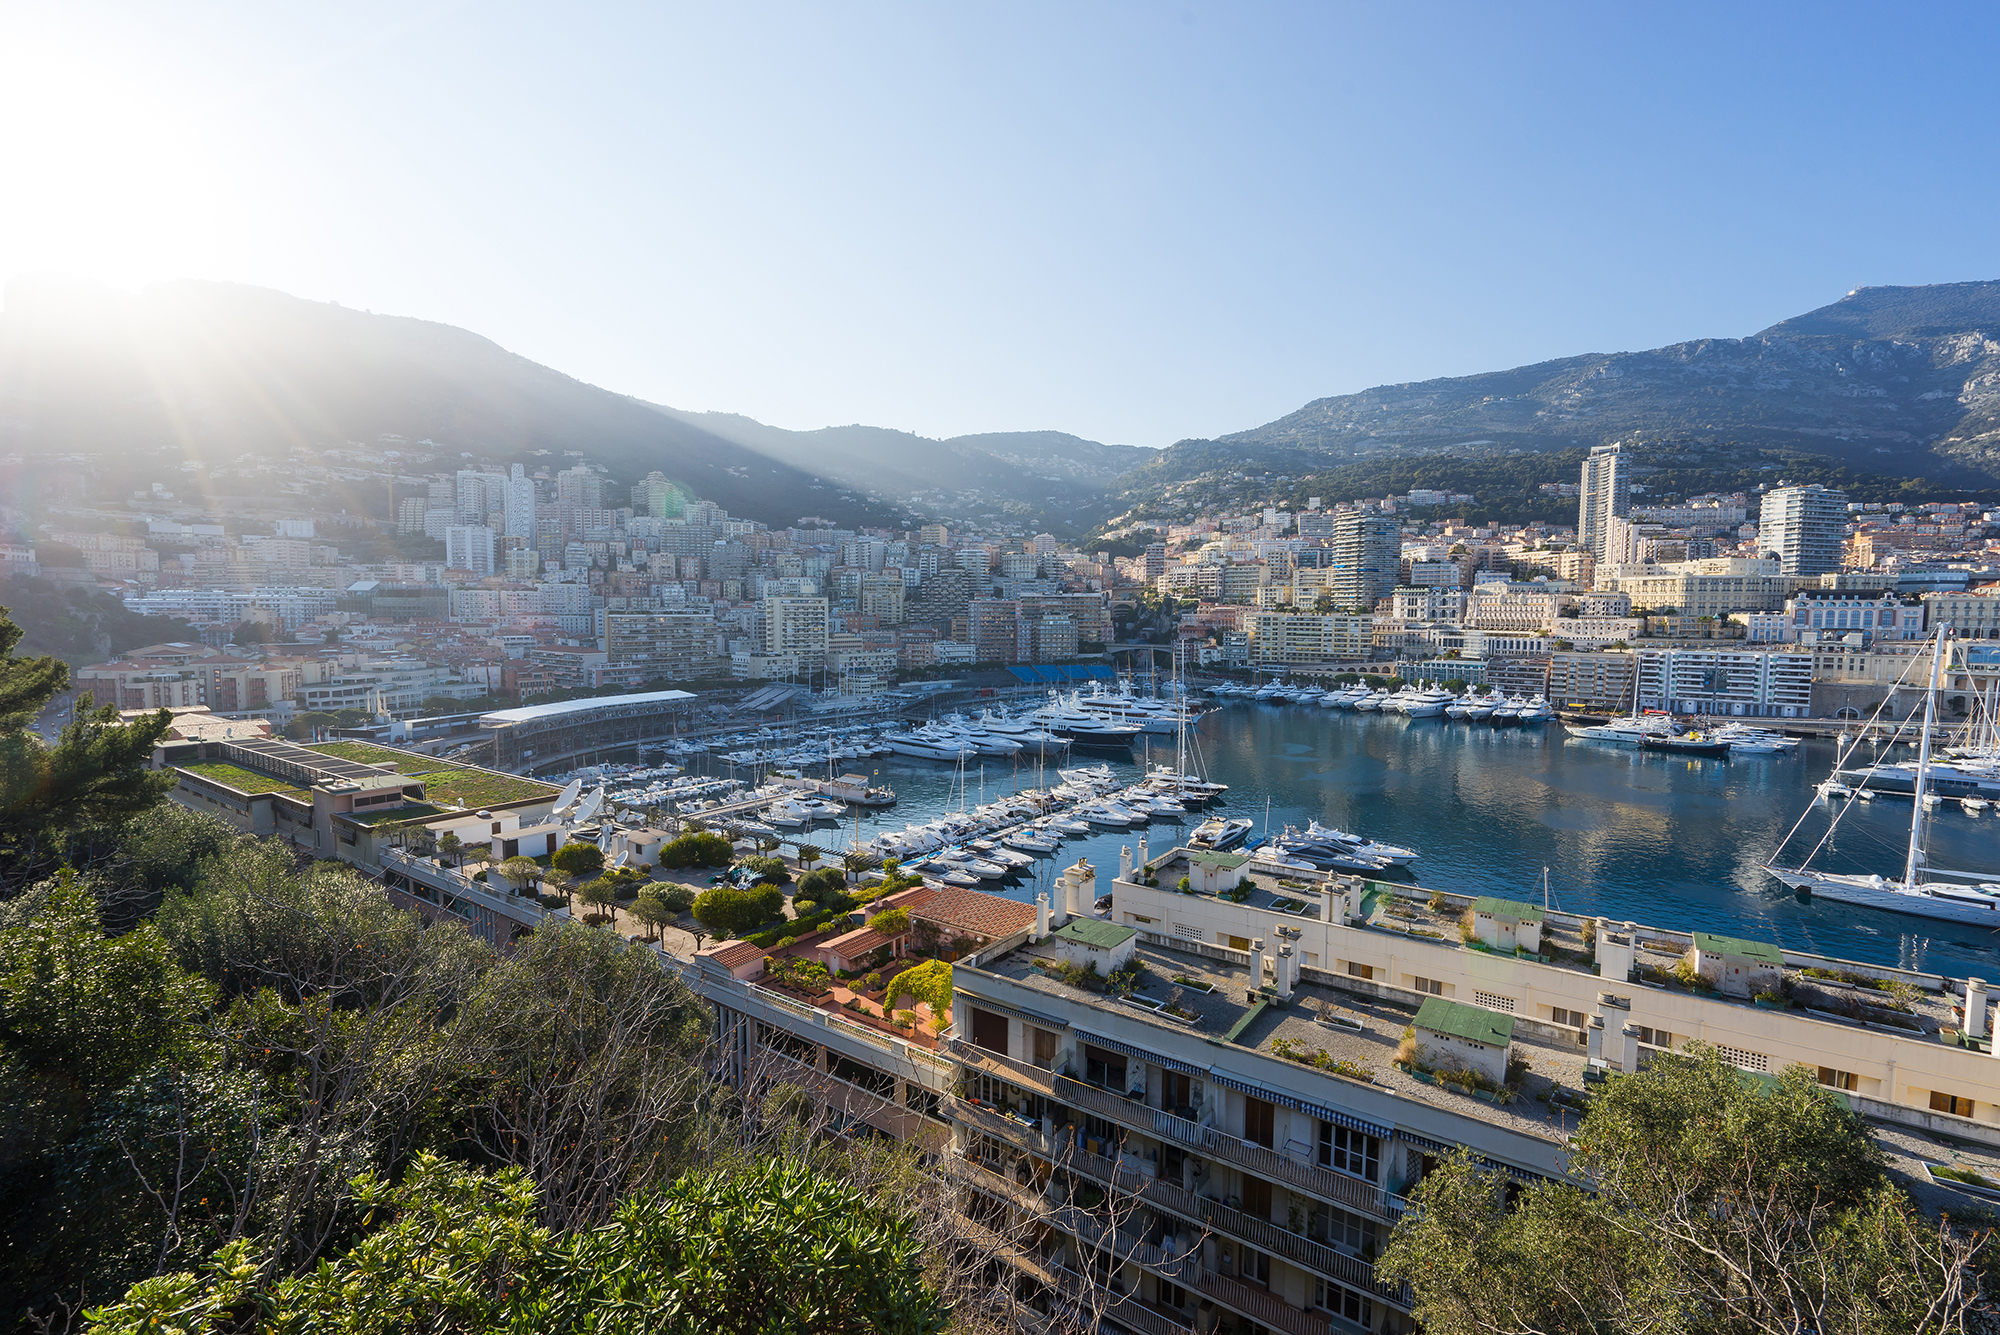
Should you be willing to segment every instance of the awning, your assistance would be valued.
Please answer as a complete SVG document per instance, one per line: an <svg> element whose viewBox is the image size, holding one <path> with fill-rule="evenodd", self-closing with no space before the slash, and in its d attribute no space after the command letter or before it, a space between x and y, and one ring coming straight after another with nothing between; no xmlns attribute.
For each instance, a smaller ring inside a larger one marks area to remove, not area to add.
<svg viewBox="0 0 2000 1335"><path fill-rule="evenodd" d="M1373 1122L1354 1114L1335 1109L1261 1086L1211 1067L1207 1073L1209 1080L1250 1096L1306 1113L1323 1121L1386 1139L1394 1133L1394 1128Z"/></svg>
<svg viewBox="0 0 2000 1335"><path fill-rule="evenodd" d="M1135 1046L1077 1029L1074 1035L1081 1041L1138 1060L1163 1067L1189 1076L1204 1077L1208 1073L1202 1067L1173 1057L1141 1049Z"/></svg>
<svg viewBox="0 0 2000 1335"><path fill-rule="evenodd" d="M1399 1127L1395 1131L1396 1138L1418 1147L1440 1155L1454 1156L1464 1147L1432 1139ZM1504 1172L1522 1182L1531 1184L1548 1180L1544 1175L1475 1154L1476 1161L1485 1167L1497 1171Z"/></svg>
<svg viewBox="0 0 2000 1335"><path fill-rule="evenodd" d="M980 1009L1003 1014L1047 1029L1064 1030L1070 1027L1068 1021L995 1001L984 995L958 989L958 994L966 996L971 1004Z"/></svg>

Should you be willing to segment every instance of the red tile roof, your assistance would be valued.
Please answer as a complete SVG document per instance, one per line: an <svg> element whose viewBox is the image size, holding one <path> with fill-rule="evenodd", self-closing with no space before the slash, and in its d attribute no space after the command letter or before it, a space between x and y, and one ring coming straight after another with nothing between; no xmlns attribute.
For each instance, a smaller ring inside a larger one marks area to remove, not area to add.
<svg viewBox="0 0 2000 1335"><path fill-rule="evenodd" d="M948 886L937 891L935 897L911 911L913 917L929 920L948 930L996 940L1026 929L1034 924L1036 913L1034 906L976 890Z"/></svg>
<svg viewBox="0 0 2000 1335"><path fill-rule="evenodd" d="M708 946L695 952L696 960L712 960L724 969L732 972L743 965L760 958L769 952L765 948L744 940L730 940Z"/></svg>

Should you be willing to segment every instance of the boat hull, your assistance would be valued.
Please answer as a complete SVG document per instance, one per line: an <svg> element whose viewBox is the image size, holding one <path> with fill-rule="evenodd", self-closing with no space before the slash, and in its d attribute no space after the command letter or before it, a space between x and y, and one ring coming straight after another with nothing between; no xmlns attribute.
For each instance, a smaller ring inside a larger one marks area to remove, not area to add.
<svg viewBox="0 0 2000 1335"><path fill-rule="evenodd" d="M2000 927L2000 899L1985 903L1962 897L1903 892L1887 882L1878 887L1866 879L1825 876L1769 868L1770 874L1791 888L1810 897L1937 920Z"/></svg>

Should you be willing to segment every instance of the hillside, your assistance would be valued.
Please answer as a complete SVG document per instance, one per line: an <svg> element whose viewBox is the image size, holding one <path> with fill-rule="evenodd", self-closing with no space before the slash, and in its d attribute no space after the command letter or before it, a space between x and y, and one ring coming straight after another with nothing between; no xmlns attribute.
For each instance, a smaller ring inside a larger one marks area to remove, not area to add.
<svg viewBox="0 0 2000 1335"><path fill-rule="evenodd" d="M848 427L796 434L727 415L682 413L584 383L453 326L309 302L267 289L205 282L159 283L134 296L80 281L36 278L9 283L0 317L0 452L22 455L21 486L31 486L35 460L71 452L95 455L103 495L171 476L184 460L223 465L241 456L313 455L399 436L406 470L455 470L465 453L500 464L565 465L577 454L626 483L656 469L736 514L784 526L810 513L845 524L894 523L921 515L992 512L1031 522L1089 526L1101 489L1147 452L1085 441L1052 432L934 441L880 428ZM337 483L323 502L387 516L386 486Z"/></svg>
<svg viewBox="0 0 2000 1335"><path fill-rule="evenodd" d="M1117 519L1159 519L1237 498L1257 499L1259 478L1282 479L1275 490L1352 496L1352 479L1388 478L1411 459L1490 460L1526 453L1577 450L1616 439L1674 443L1680 455L1706 456L1721 474L1810 462L1851 475L1925 480L1933 486L1983 489L2000 486L2000 282L1861 289L1834 303L1742 339L1703 339L1642 352L1581 355L1480 375L1389 386L1319 400L1264 426L1214 440L1180 442L1121 481L1111 500ZM1429 471L1447 484L1449 468Z"/></svg>

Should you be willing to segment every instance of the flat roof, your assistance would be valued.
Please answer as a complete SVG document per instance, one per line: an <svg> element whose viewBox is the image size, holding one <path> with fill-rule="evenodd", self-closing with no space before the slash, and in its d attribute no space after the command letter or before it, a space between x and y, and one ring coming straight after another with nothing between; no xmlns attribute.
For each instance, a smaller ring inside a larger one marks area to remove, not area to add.
<svg viewBox="0 0 2000 1335"><path fill-rule="evenodd" d="M1437 997L1424 1000L1413 1021L1415 1027L1439 1034L1496 1047L1505 1047L1511 1044L1514 1025L1513 1017Z"/></svg>
<svg viewBox="0 0 2000 1335"><path fill-rule="evenodd" d="M1137 935L1137 929L1092 918L1073 918L1067 924L1053 932L1052 936L1074 941L1094 949L1111 950Z"/></svg>
<svg viewBox="0 0 2000 1335"><path fill-rule="evenodd" d="M1743 957L1760 963L1783 967L1783 954L1777 947L1764 943L1696 931L1691 934L1694 947L1699 951Z"/></svg>
<svg viewBox="0 0 2000 1335"><path fill-rule="evenodd" d="M600 697L530 706L490 712L478 716L481 725L496 726L527 722L597 709L658 703L663 704L697 699L692 693L674 690L656 692Z"/></svg>

